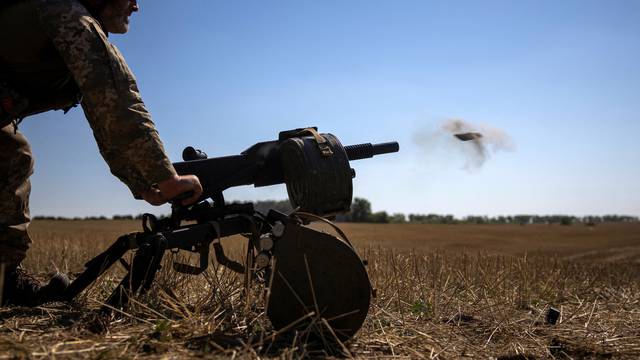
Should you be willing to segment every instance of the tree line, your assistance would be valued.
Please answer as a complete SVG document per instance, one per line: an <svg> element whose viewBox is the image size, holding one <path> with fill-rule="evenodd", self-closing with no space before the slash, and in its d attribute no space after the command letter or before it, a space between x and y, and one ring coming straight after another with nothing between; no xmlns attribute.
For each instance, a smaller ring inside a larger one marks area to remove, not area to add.
<svg viewBox="0 0 640 360"><path fill-rule="evenodd" d="M132 215L130 214L123 214L119 215L114 215L110 217L102 215L98 216L74 217L40 215L38 215L33 217L34 220L68 220L66 221L80 220L142 220L143 214ZM266 200L253 202L254 209L259 212L265 214L271 209L273 209L285 213L292 211L292 208L288 200ZM164 218L169 216L169 214L162 214L157 216L160 218ZM235 203L243 203L241 202L232 202Z"/></svg>
<svg viewBox="0 0 640 360"><path fill-rule="evenodd" d="M636 222L640 221L639 217L622 215L601 215L578 216L566 215L520 215L480 216L474 215L458 218L452 215L430 214L419 214L389 213L385 211L373 212L370 201L364 198L355 197L352 202L350 213L335 215L335 221L340 222L375 223L408 223L433 224L552 224L570 225L576 223L591 225L606 222ZM77 217L43 216L35 216L34 220L142 220L142 214L136 215L115 215L111 217L101 216ZM288 200L266 200L253 202L256 211L266 214L270 208L286 213L290 212L292 208Z"/></svg>
<svg viewBox="0 0 640 360"><path fill-rule="evenodd" d="M483 216L471 215L457 219L454 215L428 214L414 214L394 213L390 214L385 211L376 212L372 212L371 207L371 203L366 199L357 197L353 200L350 213L338 216L336 221L355 222L384 223L410 223L433 224L548 224L555 224L570 225L574 223L583 223L589 225L606 222L636 222L640 221L638 217L622 215L605 215L601 216L591 215L582 217L570 215L526 215L528 214L517 215Z"/></svg>

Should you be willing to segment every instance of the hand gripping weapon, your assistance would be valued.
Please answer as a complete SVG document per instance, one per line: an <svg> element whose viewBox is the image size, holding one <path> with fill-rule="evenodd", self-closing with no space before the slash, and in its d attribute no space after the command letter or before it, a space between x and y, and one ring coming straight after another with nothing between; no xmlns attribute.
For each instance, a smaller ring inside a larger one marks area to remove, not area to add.
<svg viewBox="0 0 640 360"><path fill-rule="evenodd" d="M143 214L143 231L122 235L106 250L85 264L85 269L65 291L64 300L72 300L115 263L120 262L128 272L106 301L103 310L127 307L131 295L143 293L150 288L166 250L199 253L199 266L174 262L173 270L183 273L197 275L207 270L211 244L217 262L236 272L245 274L245 279L256 279L259 271L267 289L267 315L276 330L293 329L303 326L311 316L320 316L326 320L337 337L343 340L350 338L358 331L367 315L372 289L364 264L342 231L332 224L341 238L304 226L313 221L327 221L325 217L349 211L352 198L352 180L356 172L349 167L351 161L399 151L399 143L360 144L343 147L334 135L317 133L317 128L304 128L281 132L277 140L257 143L239 155L211 158L189 146L183 152L183 162L173 163L178 174L196 174L205 189L199 202L191 207L172 206L171 217L159 220L150 214ZM289 200L296 210L289 215L270 209L266 215L255 211L252 204L226 204L223 195L225 189L243 185L266 186L286 183ZM231 260L225 254L219 238L243 233L248 239L246 260L244 264ZM122 257L130 250L136 251L130 265Z"/></svg>

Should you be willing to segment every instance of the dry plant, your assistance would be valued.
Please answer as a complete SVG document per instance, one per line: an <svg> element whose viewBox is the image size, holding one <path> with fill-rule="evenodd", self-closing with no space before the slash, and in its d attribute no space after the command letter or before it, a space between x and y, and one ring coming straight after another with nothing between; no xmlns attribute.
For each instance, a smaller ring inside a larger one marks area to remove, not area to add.
<svg viewBox="0 0 640 360"><path fill-rule="evenodd" d="M170 270L170 257L165 263L151 291L134 299L130 308L107 317L98 315L97 310L123 273L119 268L108 272L72 304L50 304L36 308L0 308L0 359L41 358L303 358L324 357L452 359L457 358L537 359L546 358L640 358L640 232L637 225L603 225L589 231L579 227L491 226L385 225L345 225L362 258L368 260L368 271L376 291L367 320L355 339L345 344L311 341L312 330L283 335L274 333L265 314L262 287L257 285L247 290L242 277L214 263L203 276L186 276ZM41 221L33 225L34 245L25 264L28 269L44 277L56 269L74 274L82 270L84 262L104 249L120 234L137 230L139 224L129 221ZM222 240L226 251L235 260L243 257L243 240L234 238ZM552 306L560 311L560 317L554 326L546 321L546 314ZM611 243L624 250L625 257L611 256ZM324 327L322 319L312 319L312 327ZM574 252L566 246L575 242Z"/></svg>

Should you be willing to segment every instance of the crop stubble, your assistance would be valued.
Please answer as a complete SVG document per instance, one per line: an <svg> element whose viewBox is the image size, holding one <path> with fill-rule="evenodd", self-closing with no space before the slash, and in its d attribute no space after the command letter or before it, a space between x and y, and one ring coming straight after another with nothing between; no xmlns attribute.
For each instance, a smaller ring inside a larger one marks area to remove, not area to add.
<svg viewBox="0 0 640 360"><path fill-rule="evenodd" d="M334 349L348 356L387 358L458 358L462 357L515 359L538 358L638 358L640 354L640 223L622 223L589 227L581 225L484 225L342 224L343 228L368 264L368 270L377 293L364 326L354 341ZM296 358L323 354L324 350L305 345L304 336L274 343L270 338L271 330L265 315L259 286L249 290L250 301L244 301L243 278L213 265L204 276L190 277L163 270L150 294L138 299L126 313L107 319L97 318L93 311L108 294L121 270L108 273L73 304L54 304L34 309L0 308L0 358L21 357L89 358L136 357L178 357L219 356ZM139 229L138 221L35 221L32 228L34 243L25 266L43 277L57 268L71 274L81 271L84 262L104 249L120 234ZM231 257L241 260L243 249L241 238L223 239L223 244ZM562 311L558 325L545 324L545 315L551 305Z"/></svg>

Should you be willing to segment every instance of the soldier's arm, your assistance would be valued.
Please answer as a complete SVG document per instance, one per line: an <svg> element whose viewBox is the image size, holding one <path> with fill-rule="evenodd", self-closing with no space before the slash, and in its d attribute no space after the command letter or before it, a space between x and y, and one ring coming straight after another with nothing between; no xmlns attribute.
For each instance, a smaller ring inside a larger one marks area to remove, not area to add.
<svg viewBox="0 0 640 360"><path fill-rule="evenodd" d="M135 79L119 51L107 39L105 34L97 21L75 0L55 0L42 3L40 7L40 18L43 28L48 34L73 75L83 95L82 106L92 129L101 153L108 164L112 173L128 185L135 196L142 196L150 191L153 184L167 183L178 177L167 155L149 114L140 96Z"/></svg>

